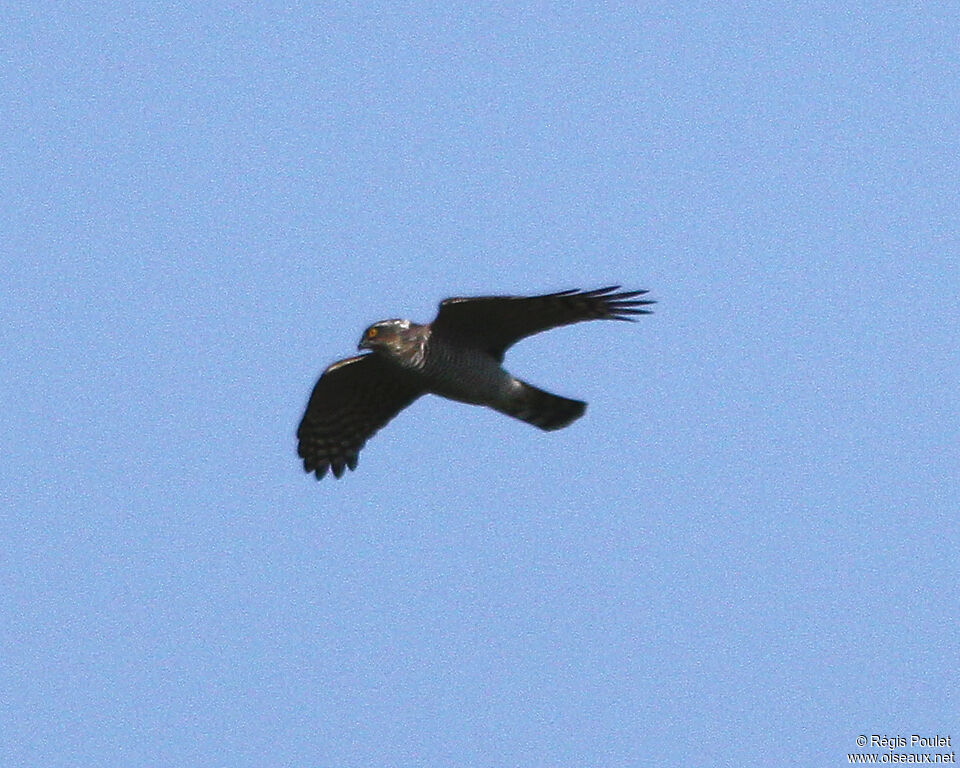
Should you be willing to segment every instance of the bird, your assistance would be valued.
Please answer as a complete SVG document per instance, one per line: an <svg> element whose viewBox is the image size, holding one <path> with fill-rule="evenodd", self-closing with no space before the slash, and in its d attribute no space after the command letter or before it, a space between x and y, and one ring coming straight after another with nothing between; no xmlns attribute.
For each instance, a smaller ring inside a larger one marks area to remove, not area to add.
<svg viewBox="0 0 960 768"><path fill-rule="evenodd" d="M447 298L441 302L434 321L421 325L401 318L378 321L364 330L357 349L364 353L335 362L323 371L312 392L297 431L298 449L305 471L321 479L329 472L336 478L357 467L359 453L369 438L423 394L432 394L464 403L485 406L547 431L564 428L583 415L587 403L552 394L514 377L502 367L506 350L523 338L557 327L594 319L633 321L637 315L650 314L653 300L641 298L648 290L621 291L619 285L590 290L571 289L537 296L488 296Z"/></svg>

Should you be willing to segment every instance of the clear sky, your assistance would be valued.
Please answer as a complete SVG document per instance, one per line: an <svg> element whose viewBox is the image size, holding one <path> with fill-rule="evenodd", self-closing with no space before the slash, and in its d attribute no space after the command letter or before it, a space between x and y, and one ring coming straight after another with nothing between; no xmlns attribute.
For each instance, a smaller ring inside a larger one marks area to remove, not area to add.
<svg viewBox="0 0 960 768"><path fill-rule="evenodd" d="M0 28L0 394L4 407L0 493L0 764L7 766L322 766L805 766L845 765L859 735L960 734L960 423L957 402L960 385L960 16L954 3L263 3L24 3L7 5ZM634 324L594 322L553 331L512 349L507 367L532 383L590 403L583 419L550 434L490 411L426 397L369 442L354 473L316 483L296 458L295 430L316 377L329 363L352 354L366 324L393 316L428 322L445 296L536 293L613 284L650 289L657 311Z"/></svg>

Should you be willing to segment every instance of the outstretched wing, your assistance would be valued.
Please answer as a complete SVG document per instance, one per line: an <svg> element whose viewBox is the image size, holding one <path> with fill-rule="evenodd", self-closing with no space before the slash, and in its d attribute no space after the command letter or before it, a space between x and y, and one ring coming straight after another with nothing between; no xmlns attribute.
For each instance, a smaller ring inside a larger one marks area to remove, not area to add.
<svg viewBox="0 0 960 768"><path fill-rule="evenodd" d="M366 354L339 361L326 369L316 384L297 432L299 443L298 453L303 458L305 472L316 472L317 479L321 479L329 469L338 479L347 468L355 470L359 452L367 440L399 412L424 392L420 387L376 354Z"/></svg>
<svg viewBox="0 0 960 768"><path fill-rule="evenodd" d="M533 297L498 296L484 297L450 298L441 302L437 316L431 325L432 332L452 337L467 338L501 360L507 348L521 339L551 328L594 319L634 320L631 316L651 313L642 306L656 303L651 300L636 298L647 293L645 290L618 292L619 285L589 291L569 290Z"/></svg>

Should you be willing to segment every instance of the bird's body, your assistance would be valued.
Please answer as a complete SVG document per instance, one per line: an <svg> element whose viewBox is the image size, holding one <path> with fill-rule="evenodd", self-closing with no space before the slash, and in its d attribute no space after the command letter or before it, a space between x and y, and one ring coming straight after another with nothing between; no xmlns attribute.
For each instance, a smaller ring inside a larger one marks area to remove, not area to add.
<svg viewBox="0 0 960 768"><path fill-rule="evenodd" d="M430 342L424 356L421 369L425 391L464 403L490 406L508 396L513 384L513 379L496 359L484 353L476 347L449 343L440 334L431 334Z"/></svg>
<svg viewBox="0 0 960 768"><path fill-rule="evenodd" d="M421 394L434 394L464 403L487 406L546 430L560 429L581 416L587 404L545 392L512 376L501 365L506 349L521 338L554 327L590 319L633 319L628 316L650 313L640 307L654 302L635 298L646 291L614 293L618 286L585 292L567 291L535 297L485 297L448 299L441 303L437 317L429 326L398 319L377 322L366 330L358 347L372 352L332 364L318 381L298 430L299 450L306 471L315 472L319 480L329 469L339 478L347 467L355 469L359 450L374 433Z"/></svg>

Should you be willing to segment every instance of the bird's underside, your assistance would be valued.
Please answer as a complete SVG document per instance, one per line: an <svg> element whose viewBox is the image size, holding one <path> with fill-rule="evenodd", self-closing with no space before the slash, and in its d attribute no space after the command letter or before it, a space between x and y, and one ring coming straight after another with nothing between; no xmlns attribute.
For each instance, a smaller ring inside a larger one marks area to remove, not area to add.
<svg viewBox="0 0 960 768"><path fill-rule="evenodd" d="M513 377L501 367L505 351L520 339L556 327L593 319L630 320L651 310L643 308L655 302L641 298L647 291L618 292L619 285L590 291L571 290L531 297L482 297L445 299L440 305L436 318L427 326L404 320L384 320L367 328L358 347L370 352L339 361L326 369L316 384L298 430L299 450L306 470L320 479L329 471L338 479L346 469L356 469L359 451L370 437L419 396L430 393L465 402L487 406L545 430L564 428L582 415L587 404L543 391Z"/></svg>

